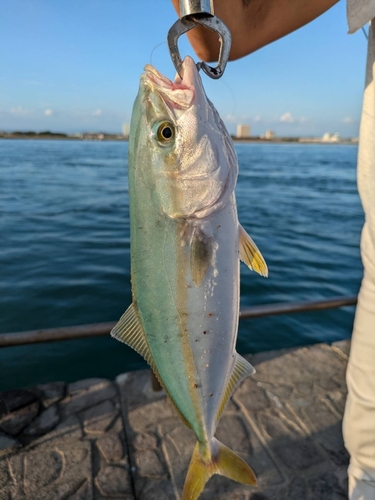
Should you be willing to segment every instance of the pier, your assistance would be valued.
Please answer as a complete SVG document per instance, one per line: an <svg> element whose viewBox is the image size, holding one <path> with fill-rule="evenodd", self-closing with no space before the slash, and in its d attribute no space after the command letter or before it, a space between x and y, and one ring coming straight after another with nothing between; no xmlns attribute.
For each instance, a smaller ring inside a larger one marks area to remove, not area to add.
<svg viewBox="0 0 375 500"><path fill-rule="evenodd" d="M185 427L162 391L153 391L149 370L120 374L115 380L95 379L81 380L68 385L63 382L56 382L27 389L0 393L0 500L180 500L184 481L195 441L194 433ZM207 484L200 500L346 500L348 455L343 444L341 425L346 396L345 375L350 341L342 341L331 345L321 344L298 348L260 353L245 357L256 367L257 373L243 381L230 400L218 426L216 436L251 465L259 479L257 487L245 486L216 475Z"/></svg>

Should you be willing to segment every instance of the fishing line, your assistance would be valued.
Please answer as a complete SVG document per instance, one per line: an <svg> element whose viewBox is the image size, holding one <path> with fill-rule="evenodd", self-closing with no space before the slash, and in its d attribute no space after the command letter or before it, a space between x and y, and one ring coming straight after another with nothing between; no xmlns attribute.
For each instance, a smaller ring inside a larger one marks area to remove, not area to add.
<svg viewBox="0 0 375 500"><path fill-rule="evenodd" d="M162 42L160 43L154 47L150 55L150 64L153 65L152 60L153 55L155 50L161 46L163 45L167 45L167 42Z"/></svg>
<svg viewBox="0 0 375 500"><path fill-rule="evenodd" d="M219 81L220 83L225 85L228 90L232 100L232 108L231 115L234 116L236 115L236 107L237 102L235 94L232 88L225 80L221 79Z"/></svg>
<svg viewBox="0 0 375 500"><path fill-rule="evenodd" d="M368 40L368 34L366 32L365 28L363 27L362 26L362 30L366 39Z"/></svg>

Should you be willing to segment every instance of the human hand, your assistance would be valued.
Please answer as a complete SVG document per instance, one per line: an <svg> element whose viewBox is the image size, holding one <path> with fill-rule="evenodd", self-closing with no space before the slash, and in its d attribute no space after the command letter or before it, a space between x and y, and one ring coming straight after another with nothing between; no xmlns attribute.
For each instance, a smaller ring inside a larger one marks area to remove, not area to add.
<svg viewBox="0 0 375 500"><path fill-rule="evenodd" d="M339 0L214 0L215 15L221 19L227 26L232 33L232 44L230 60L234 60L247 55L309 23L333 6ZM199 59L208 62L216 61L219 53L219 41L216 34L202 27L197 27L188 33L189 40ZM179 0L171 0L178 14L179 12Z"/></svg>

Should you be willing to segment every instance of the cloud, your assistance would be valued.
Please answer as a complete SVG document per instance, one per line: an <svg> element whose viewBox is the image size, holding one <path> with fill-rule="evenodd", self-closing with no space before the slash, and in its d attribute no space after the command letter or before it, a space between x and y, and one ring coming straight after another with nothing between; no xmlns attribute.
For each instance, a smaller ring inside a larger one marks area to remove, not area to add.
<svg viewBox="0 0 375 500"><path fill-rule="evenodd" d="M311 121L306 117L304 116L297 118L292 115L291 112L288 111L279 117L278 121L283 123L294 124L304 124Z"/></svg>
<svg viewBox="0 0 375 500"><path fill-rule="evenodd" d="M15 116L24 116L28 114L29 114L29 110L25 109L21 106L17 106L19 107L13 108L8 112L11 114Z"/></svg>
<svg viewBox="0 0 375 500"><path fill-rule="evenodd" d="M51 109L47 108L44 112L44 114L47 118L48 117L52 116L53 112Z"/></svg>
<svg viewBox="0 0 375 500"><path fill-rule="evenodd" d="M294 123L295 121L295 120L290 112L286 112L280 117L279 121L285 123Z"/></svg>
<svg viewBox="0 0 375 500"><path fill-rule="evenodd" d="M343 123L345 124L349 124L353 123L354 120L350 117L346 117L343 119Z"/></svg>
<svg viewBox="0 0 375 500"><path fill-rule="evenodd" d="M228 114L227 116L226 114L225 120L230 123L237 123L238 120L237 119L233 114Z"/></svg>
<svg viewBox="0 0 375 500"><path fill-rule="evenodd" d="M259 115L257 115L255 116L253 121L256 122L256 123L261 121L261 116Z"/></svg>
<svg viewBox="0 0 375 500"><path fill-rule="evenodd" d="M96 109L98 110L93 111L92 116L101 116L102 114L102 110L100 109Z"/></svg>
<svg viewBox="0 0 375 500"><path fill-rule="evenodd" d="M251 122L251 120L248 115L239 115L227 114L225 117L225 121L228 123L238 124L241 123L247 123Z"/></svg>

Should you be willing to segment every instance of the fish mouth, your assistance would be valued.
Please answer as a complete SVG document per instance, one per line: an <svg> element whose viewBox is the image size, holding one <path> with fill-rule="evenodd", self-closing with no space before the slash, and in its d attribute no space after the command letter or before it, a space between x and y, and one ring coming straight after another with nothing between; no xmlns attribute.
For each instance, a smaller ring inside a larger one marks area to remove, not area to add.
<svg viewBox="0 0 375 500"><path fill-rule="evenodd" d="M193 102L197 90L202 86L196 65L191 57L186 56L182 64L183 79L177 74L173 82L159 72L156 68L149 64L145 65L145 72L142 77L144 84L151 88L152 91L156 91L167 105L176 109L186 109L190 107Z"/></svg>

